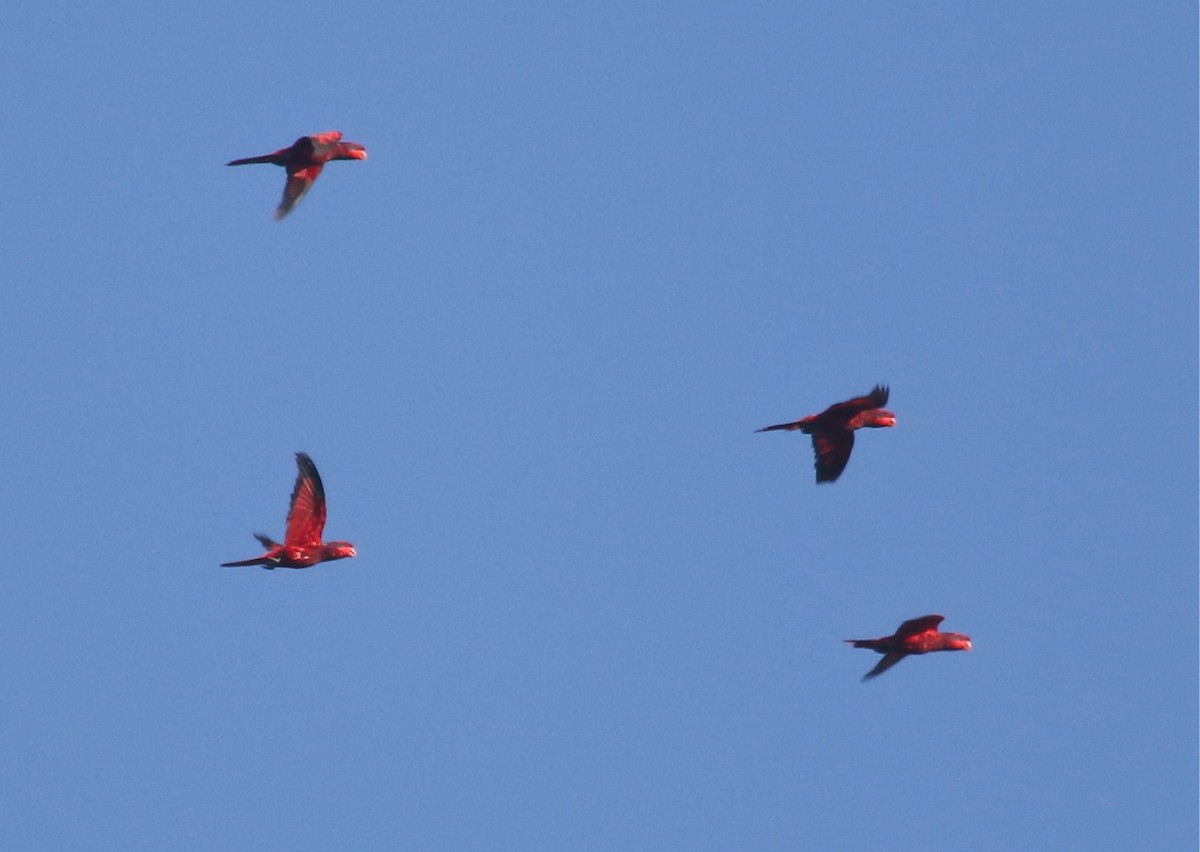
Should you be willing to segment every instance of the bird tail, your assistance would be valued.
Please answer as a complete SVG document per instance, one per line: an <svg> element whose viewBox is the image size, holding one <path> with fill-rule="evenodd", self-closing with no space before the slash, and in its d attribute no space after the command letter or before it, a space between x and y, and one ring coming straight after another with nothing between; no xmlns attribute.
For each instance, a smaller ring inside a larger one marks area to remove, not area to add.
<svg viewBox="0 0 1200 852"><path fill-rule="evenodd" d="M279 544L266 535L261 533L253 533L254 537L261 543L263 547L269 549L280 546Z"/></svg>
<svg viewBox="0 0 1200 852"><path fill-rule="evenodd" d="M756 433L779 430L785 430L789 431L802 430L809 423L809 418L805 418L798 421L791 422L772 425L756 430Z"/></svg>
<svg viewBox="0 0 1200 852"><path fill-rule="evenodd" d="M273 569L278 564L276 560L265 557L259 557L257 558L226 563L222 563L221 567L263 566L264 568Z"/></svg>
<svg viewBox="0 0 1200 852"><path fill-rule="evenodd" d="M876 650L879 646L879 639L848 639L843 641L850 644L855 648L862 648Z"/></svg>
<svg viewBox="0 0 1200 852"><path fill-rule="evenodd" d="M269 154L248 158L236 159L227 163L228 166L235 166L249 164L276 163L276 158L274 154Z"/></svg>

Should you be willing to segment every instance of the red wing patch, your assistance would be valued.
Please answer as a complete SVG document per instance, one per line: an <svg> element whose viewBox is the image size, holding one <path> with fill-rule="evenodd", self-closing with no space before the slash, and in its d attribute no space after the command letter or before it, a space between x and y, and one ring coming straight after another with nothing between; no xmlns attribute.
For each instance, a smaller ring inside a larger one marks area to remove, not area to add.
<svg viewBox="0 0 1200 852"><path fill-rule="evenodd" d="M935 614L909 620L901 624L894 635L899 639L931 631L936 632L940 623L944 620L944 616Z"/></svg>
<svg viewBox="0 0 1200 852"><path fill-rule="evenodd" d="M813 433L812 440L815 457L816 481L819 483L836 481L845 468L849 460L854 443L854 432L847 431L830 433Z"/></svg>
<svg viewBox="0 0 1200 852"><path fill-rule="evenodd" d="M302 547L321 544L323 530L326 520L326 504L323 485L314 463L305 453L297 453L296 457L299 471L291 499L284 543L285 547Z"/></svg>

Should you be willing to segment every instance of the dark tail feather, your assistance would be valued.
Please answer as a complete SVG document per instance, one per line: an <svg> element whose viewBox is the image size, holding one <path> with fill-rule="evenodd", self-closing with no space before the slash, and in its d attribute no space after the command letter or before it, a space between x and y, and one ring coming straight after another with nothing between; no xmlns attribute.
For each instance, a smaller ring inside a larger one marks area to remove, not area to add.
<svg viewBox="0 0 1200 852"><path fill-rule="evenodd" d="M275 157L272 153L271 155L264 155L248 158L236 159L227 163L228 166L235 166L249 164L275 163Z"/></svg>
<svg viewBox="0 0 1200 852"><path fill-rule="evenodd" d="M262 557L257 558L226 563L222 563L220 567L229 567L262 566L271 568L275 568L276 560Z"/></svg>
<svg viewBox="0 0 1200 852"><path fill-rule="evenodd" d="M765 427L755 430L756 433L778 430L786 430L793 431L801 428L803 421L796 421L794 422L778 424Z"/></svg>
<svg viewBox="0 0 1200 852"><path fill-rule="evenodd" d="M876 649L878 640L872 639L868 639L864 640L842 640L845 642L850 644L855 648Z"/></svg>
<svg viewBox="0 0 1200 852"><path fill-rule="evenodd" d="M264 534L260 533L253 533L254 537L267 549L278 547L279 544Z"/></svg>

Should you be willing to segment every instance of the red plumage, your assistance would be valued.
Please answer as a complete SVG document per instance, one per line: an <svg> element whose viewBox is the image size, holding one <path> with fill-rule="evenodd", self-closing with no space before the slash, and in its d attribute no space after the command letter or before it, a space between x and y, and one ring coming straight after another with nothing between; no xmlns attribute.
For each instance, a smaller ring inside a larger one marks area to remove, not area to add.
<svg viewBox="0 0 1200 852"><path fill-rule="evenodd" d="M328 162L335 160L367 159L365 146L355 142L342 142L342 133L337 130L299 138L289 147L264 155L233 160L226 164L231 166L266 163L282 166L287 170L288 177L282 199L276 211L275 219L282 219L301 201Z"/></svg>
<svg viewBox="0 0 1200 852"><path fill-rule="evenodd" d="M779 430L800 431L811 436L815 459L816 480L817 484L836 481L847 465L854 445L854 431L860 428L879 428L896 426L895 414L882 407L887 404L890 392L888 386L876 385L869 394L833 405L819 414L807 416L797 421L772 425L755 431L760 432Z"/></svg>
<svg viewBox="0 0 1200 852"><path fill-rule="evenodd" d="M351 543L342 541L323 543L322 538L326 517L326 500L322 481L315 465L307 454L298 451L296 459L299 470L290 500L284 544L279 544L260 532L254 535L267 550L261 557L221 564L223 568L259 565L265 568L306 568L321 562L356 556L356 549Z"/></svg>
<svg viewBox="0 0 1200 852"><path fill-rule="evenodd" d="M937 628L944 619L943 615L931 614L903 622L893 635L871 639L843 640L857 648L870 649L884 655L883 659L863 677L864 681L876 677L909 655L918 655L936 651L971 650L971 637L957 633L943 633Z"/></svg>

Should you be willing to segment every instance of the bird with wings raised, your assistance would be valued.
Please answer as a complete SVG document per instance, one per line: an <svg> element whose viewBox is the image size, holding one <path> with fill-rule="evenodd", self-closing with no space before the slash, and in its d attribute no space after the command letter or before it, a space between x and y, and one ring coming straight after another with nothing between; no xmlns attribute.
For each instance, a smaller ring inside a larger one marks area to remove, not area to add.
<svg viewBox="0 0 1200 852"><path fill-rule="evenodd" d="M356 556L356 548L346 541L323 542L322 537L326 519L326 499L322 481L314 463L306 453L298 452L296 456L298 473L290 501L284 543L278 543L262 533L255 533L255 537L267 550L261 556L245 560L223 563L221 567L261 566L266 569L285 568L303 569L322 562Z"/></svg>

